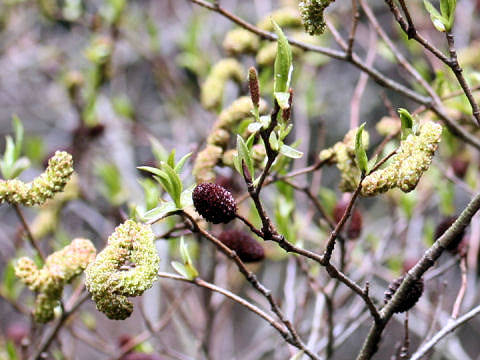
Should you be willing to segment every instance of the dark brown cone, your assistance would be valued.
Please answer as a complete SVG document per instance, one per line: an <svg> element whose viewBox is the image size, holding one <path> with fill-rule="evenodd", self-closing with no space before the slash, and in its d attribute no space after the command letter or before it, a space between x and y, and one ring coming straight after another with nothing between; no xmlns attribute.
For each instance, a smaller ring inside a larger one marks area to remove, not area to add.
<svg viewBox="0 0 480 360"><path fill-rule="evenodd" d="M244 262L255 262L263 260L265 256L264 249L256 240L246 233L241 231L235 230L224 230L217 238L225 245L236 252L240 259Z"/></svg>
<svg viewBox="0 0 480 360"><path fill-rule="evenodd" d="M362 216L359 210L358 211L355 207L350 217L346 223L346 233L348 238L353 240L358 238L360 235L363 227ZM333 212L333 216L336 223L340 222L340 221L348 206L348 202L341 200L336 205Z"/></svg>
<svg viewBox="0 0 480 360"><path fill-rule="evenodd" d="M216 224L221 223L227 223L235 218L236 210L236 203L232 194L227 190L221 186L213 183L203 183L196 186L192 193L192 197L195 208L198 213L209 222Z"/></svg>
<svg viewBox="0 0 480 360"><path fill-rule="evenodd" d="M437 226L435 230L434 239L435 241L442 236L455 221L456 217L452 216L448 216L448 217L443 218L441 222L437 224ZM456 236L451 242L449 246L447 248L448 251L452 253L456 253L459 245L462 241L463 238L465 234L465 230L464 230Z"/></svg>
<svg viewBox="0 0 480 360"><path fill-rule="evenodd" d="M409 289L405 297L393 310L395 313L399 313L404 312L410 310L414 306L421 296L423 292L424 286L423 278L418 280L415 280ZM389 302L393 296L400 286L405 276L403 275L390 283L388 288L384 294L384 300L385 304Z"/></svg>

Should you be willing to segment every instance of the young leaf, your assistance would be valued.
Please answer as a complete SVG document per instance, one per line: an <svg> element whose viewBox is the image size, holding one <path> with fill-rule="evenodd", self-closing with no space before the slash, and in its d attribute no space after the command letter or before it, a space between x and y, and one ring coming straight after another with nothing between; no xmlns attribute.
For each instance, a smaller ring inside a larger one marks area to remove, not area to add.
<svg viewBox="0 0 480 360"><path fill-rule="evenodd" d="M290 93L288 92L275 92L274 95L275 99L276 99L278 104L282 110L287 109L290 107L289 103Z"/></svg>
<svg viewBox="0 0 480 360"><path fill-rule="evenodd" d="M290 158L295 159L301 158L303 156L303 152L300 151L296 149L285 144L281 144L279 152L282 154Z"/></svg>
<svg viewBox="0 0 480 360"><path fill-rule="evenodd" d="M278 150L280 146L276 133L273 130L270 134L269 139L269 143L272 149L276 151Z"/></svg>
<svg viewBox="0 0 480 360"><path fill-rule="evenodd" d="M252 157L251 159L250 151L247 145L243 139L240 135L237 135L237 140L238 164L237 164L235 165L239 173L243 175L242 165L242 160L246 162L245 163L251 175L253 176L254 172L254 163Z"/></svg>
<svg viewBox="0 0 480 360"><path fill-rule="evenodd" d="M191 153L188 153L181 158L175 166L174 169L176 173L180 173L181 172L186 161L191 155L193 153L189 152Z"/></svg>
<svg viewBox="0 0 480 360"><path fill-rule="evenodd" d="M142 218L147 221L155 219L159 220L169 213L178 209L174 203L172 202L165 202L155 208L148 211L142 215Z"/></svg>
<svg viewBox="0 0 480 360"><path fill-rule="evenodd" d="M186 278L188 278L188 272L185 266L179 262L175 261L172 261L171 264L174 269L181 275Z"/></svg>
<svg viewBox="0 0 480 360"><path fill-rule="evenodd" d="M362 138L364 127L365 127L365 123L363 123L358 129L356 134L355 143L355 157L357 165L361 172L365 174L367 172L368 168L368 160L365 149L363 145L363 142Z"/></svg>
<svg viewBox="0 0 480 360"><path fill-rule="evenodd" d="M292 54L290 46L287 39L283 33L281 29L276 22L272 20L273 26L276 33L278 37L277 44L277 53L274 65L274 92L287 92L289 87L291 77L292 67Z"/></svg>
<svg viewBox="0 0 480 360"><path fill-rule="evenodd" d="M260 122L252 122L254 123L250 123L247 128L250 133L255 133L259 131L263 126L264 125Z"/></svg>
<svg viewBox="0 0 480 360"><path fill-rule="evenodd" d="M427 11L430 15L431 20L434 26L438 31L443 32L450 30L450 28L447 29L448 23L449 23L449 19L441 15L438 11L428 0L424 0L424 5Z"/></svg>
<svg viewBox="0 0 480 360"><path fill-rule="evenodd" d="M411 114L407 110L403 108L399 108L398 111L401 121L401 139L404 140L408 137L408 135L412 133L413 131L414 120Z"/></svg>
<svg viewBox="0 0 480 360"><path fill-rule="evenodd" d="M12 120L15 136L15 153L14 151L15 157L14 155L15 159L16 160L20 158L23 142L24 133L24 129L20 119L15 115L13 115Z"/></svg>

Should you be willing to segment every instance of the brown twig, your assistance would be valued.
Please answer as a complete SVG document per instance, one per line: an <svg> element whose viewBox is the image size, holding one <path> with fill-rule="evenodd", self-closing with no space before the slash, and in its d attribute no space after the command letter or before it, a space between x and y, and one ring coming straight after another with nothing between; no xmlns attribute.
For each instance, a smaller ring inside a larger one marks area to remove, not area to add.
<svg viewBox="0 0 480 360"><path fill-rule="evenodd" d="M435 262L458 234L462 232L469 223L474 215L480 208L480 194L477 194L470 202L451 226L424 254L414 267L407 273L402 283L386 306L381 310L379 321L375 321L370 330L359 354L356 360L367 360L376 352L383 330L393 315L395 307L402 302L405 296L407 296L409 289L413 282L419 280L426 271L433 266Z"/></svg>
<svg viewBox="0 0 480 360"><path fill-rule="evenodd" d="M79 307L89 298L89 294L85 293L69 310L65 310L62 314L54 327L47 336L42 343L38 346L36 350L29 358L29 360L38 360L42 358L42 353L46 352L50 346L57 336L63 326L70 317L70 316L74 314Z"/></svg>
<svg viewBox="0 0 480 360"><path fill-rule="evenodd" d="M33 247L37 252L43 263L45 263L46 259L46 257L32 233L28 224L26 221L22 211L21 210L18 204L13 204L13 207L19 219L20 220L29 240L29 241Z"/></svg>

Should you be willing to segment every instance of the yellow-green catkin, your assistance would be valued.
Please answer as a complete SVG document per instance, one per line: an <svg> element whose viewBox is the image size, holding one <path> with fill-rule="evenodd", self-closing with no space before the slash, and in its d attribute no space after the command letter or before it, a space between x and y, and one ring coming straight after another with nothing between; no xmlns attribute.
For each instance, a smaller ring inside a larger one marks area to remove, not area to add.
<svg viewBox="0 0 480 360"><path fill-rule="evenodd" d="M424 172L429 168L435 151L441 139L442 130L442 126L433 122L429 121L420 126L418 134L410 134L406 139L402 141L398 153L392 157L391 163L386 167L376 171L366 177L362 183L362 195L367 196L371 196L388 191L390 189L398 187L404 192L410 192L415 188Z"/></svg>
<svg viewBox="0 0 480 360"><path fill-rule="evenodd" d="M337 142L333 147L322 150L319 155L320 160L324 161L328 161L329 164L336 164L341 174L341 180L339 186L340 190L344 192L351 192L355 190L358 185L360 179L361 173L355 162L355 137L358 127L349 131L341 142ZM364 147L367 148L369 143L369 135L367 131L363 131L362 136L362 142Z"/></svg>
<svg viewBox="0 0 480 360"><path fill-rule="evenodd" d="M258 50L260 43L258 36L247 30L242 28L237 28L228 32L225 37L223 43L223 47L227 53L233 55L249 53L254 53Z"/></svg>
<svg viewBox="0 0 480 360"><path fill-rule="evenodd" d="M47 200L53 198L55 194L63 190L73 172L73 164L72 157L69 153L62 151L57 151L53 157L49 159L48 165L45 171L31 182L25 183L17 179L5 180L0 180L0 203L5 202L27 206L41 205Z"/></svg>
<svg viewBox="0 0 480 360"><path fill-rule="evenodd" d="M61 211L68 202L79 197L80 191L78 178L74 172L71 179L66 185L63 192L57 194L54 198L47 201L40 207L40 212L31 223L30 229L33 237L37 239L44 237L56 229Z"/></svg>
<svg viewBox="0 0 480 360"><path fill-rule="evenodd" d="M201 102L204 107L209 110L214 110L219 108L222 103L225 84L230 79L240 82L246 78L246 72L244 68L236 59L230 58L225 58L216 63L212 68L208 76L201 89Z"/></svg>
<svg viewBox="0 0 480 360"><path fill-rule="evenodd" d="M214 170L214 168L222 157L223 149L220 147L212 144L208 144L203 150L199 152L195 160L192 172L196 180L197 185L198 184L206 182L214 182L216 177Z"/></svg>
<svg viewBox="0 0 480 360"><path fill-rule="evenodd" d="M116 228L109 238L105 249L100 252L93 263L89 265L85 272L86 276L86 286L96 304L98 310L104 313L109 319L122 320L130 316L133 310L133 303L127 298L140 295L152 286L157 277L160 260L156 250L154 242L155 238L150 225L143 225L132 220L128 220Z"/></svg>
<svg viewBox="0 0 480 360"><path fill-rule="evenodd" d="M27 257L23 257L17 260L15 267L15 275L32 290L38 292L38 294L35 304L34 317L37 322L46 323L54 318L54 310L61 298L63 287L72 281L74 277L78 276L95 258L96 250L90 240L78 238L72 241L69 245L47 257L44 265L40 270L31 259Z"/></svg>
<svg viewBox="0 0 480 360"><path fill-rule="evenodd" d="M295 8L291 7L286 7L276 10L269 14L259 22L258 22L256 26L263 30L272 32L274 29L272 20L279 25L282 29L287 28L299 28L302 26L302 22L299 11Z"/></svg>
<svg viewBox="0 0 480 360"><path fill-rule="evenodd" d="M335 0L307 0L299 3L299 5L301 16L306 32L311 35L315 35L322 34L325 30L326 24L324 18L324 10Z"/></svg>

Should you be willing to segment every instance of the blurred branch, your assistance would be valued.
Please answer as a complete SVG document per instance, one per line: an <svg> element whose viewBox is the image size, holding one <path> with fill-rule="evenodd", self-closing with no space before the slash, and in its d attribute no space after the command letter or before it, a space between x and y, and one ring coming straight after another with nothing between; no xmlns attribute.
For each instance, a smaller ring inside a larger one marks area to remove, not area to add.
<svg viewBox="0 0 480 360"><path fill-rule="evenodd" d="M435 334L433 338L424 345L416 352L411 356L410 360L419 360L430 350L441 340L446 336L457 328L465 323L480 313L480 304L467 313L456 320L453 321L446 325L445 327Z"/></svg>

